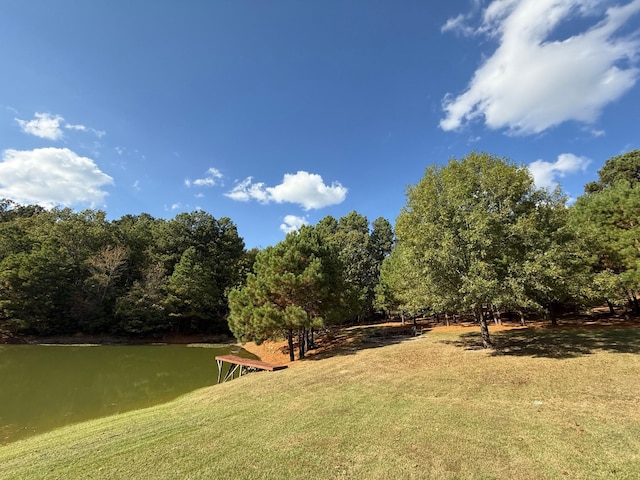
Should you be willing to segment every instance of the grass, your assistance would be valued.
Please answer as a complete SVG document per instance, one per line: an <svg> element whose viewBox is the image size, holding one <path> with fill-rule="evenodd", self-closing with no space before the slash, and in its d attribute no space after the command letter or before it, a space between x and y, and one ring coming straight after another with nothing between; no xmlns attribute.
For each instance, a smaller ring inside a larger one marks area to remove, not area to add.
<svg viewBox="0 0 640 480"><path fill-rule="evenodd" d="M640 331L637 327L585 328L566 329L523 329L494 332L497 352L476 350L477 334L471 329L434 329L413 340L383 342L379 331L333 356L302 362L285 371L256 373L225 384L203 389L161 406L74 425L0 447L0 479L147 478L210 479L214 478L255 479L310 478L419 479L640 479Z"/></svg>

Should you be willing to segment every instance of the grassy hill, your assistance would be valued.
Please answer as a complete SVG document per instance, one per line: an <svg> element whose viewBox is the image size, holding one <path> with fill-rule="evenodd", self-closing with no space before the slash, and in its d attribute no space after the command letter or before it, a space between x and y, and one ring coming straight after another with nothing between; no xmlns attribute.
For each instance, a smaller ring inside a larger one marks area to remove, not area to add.
<svg viewBox="0 0 640 480"><path fill-rule="evenodd" d="M615 326L556 329L515 329L493 333L499 349L494 353L473 348L479 341L474 329L433 329L414 339L386 338L377 331L361 329L359 345L341 349L333 356L300 362L285 371L256 373L224 384L200 390L165 405L79 424L0 447L0 479L103 479L218 479L347 478L378 479L426 478L443 479L640 479L640 328Z"/></svg>

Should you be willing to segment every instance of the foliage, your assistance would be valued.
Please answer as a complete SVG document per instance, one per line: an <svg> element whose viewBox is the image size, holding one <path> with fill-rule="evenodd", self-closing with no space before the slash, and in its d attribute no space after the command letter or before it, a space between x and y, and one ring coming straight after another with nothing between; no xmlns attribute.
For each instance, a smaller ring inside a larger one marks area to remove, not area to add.
<svg viewBox="0 0 640 480"><path fill-rule="evenodd" d="M636 296L640 285L640 150L635 150L626 154L609 159L599 173L600 179L597 183L598 188L588 188L586 193L578 199L572 210L572 222L584 238L590 239L590 250L597 259L592 264L597 276L602 296L614 301L629 299L634 308L636 314L640 314L640 307Z"/></svg>
<svg viewBox="0 0 640 480"><path fill-rule="evenodd" d="M446 166L428 168L420 182L407 190L407 204L398 217L396 228L400 253L390 258L384 270L384 285L390 290L402 309L413 311L428 307L437 312L473 312L481 326L484 347L491 346L485 312L492 307L534 307L549 311L555 303L571 296L571 274L575 266L571 259L573 234L564 228L564 198L559 194L535 189L529 172L505 159L484 153L474 152L461 160L452 159Z"/></svg>
<svg viewBox="0 0 640 480"><path fill-rule="evenodd" d="M7 199L0 203L0 329L18 333L53 334L82 332L97 333L151 334L171 330L178 332L218 332L227 330L226 317L228 310L226 294L233 286L241 284L251 264L235 226L228 218L216 219L204 212L184 213L169 221L156 219L147 214L136 216L128 215L112 222L107 221L104 212L91 210L76 213L67 208L48 211L36 206L20 206Z"/></svg>
<svg viewBox="0 0 640 480"><path fill-rule="evenodd" d="M374 221L370 231L368 219L359 213L353 211L337 220L330 216L323 219L317 224L316 229L326 242L332 246L337 254L337 258L341 265L341 271L345 289L344 296L346 303L345 320L372 320L374 312L375 289L379 281L380 269L382 262L391 252L394 240L392 226L387 220L381 217Z"/></svg>
<svg viewBox="0 0 640 480"><path fill-rule="evenodd" d="M230 308L229 325L236 338L241 341L263 341L285 335L288 339L290 356L293 361L293 337L298 334L300 357L304 357L306 347L306 332L333 322L342 314L342 296L344 292L335 253L313 227L305 226L298 231L288 234L285 240L272 247L268 247L257 254L254 266L255 272L248 275L245 285L230 292L229 297Z"/></svg>
<svg viewBox="0 0 640 480"><path fill-rule="evenodd" d="M596 193L613 186L617 183L621 181L629 185L640 183L640 150L636 149L620 155L608 159L598 173L599 177L598 181L588 183L585 187L585 193Z"/></svg>

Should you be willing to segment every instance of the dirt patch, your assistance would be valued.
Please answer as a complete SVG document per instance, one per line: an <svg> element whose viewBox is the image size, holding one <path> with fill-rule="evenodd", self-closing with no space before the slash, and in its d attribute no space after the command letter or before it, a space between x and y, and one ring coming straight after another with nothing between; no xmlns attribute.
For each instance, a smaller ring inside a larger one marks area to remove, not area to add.
<svg viewBox="0 0 640 480"><path fill-rule="evenodd" d="M363 348L401 342L418 337L431 331L457 333L462 334L479 332L479 325L471 320L462 320L448 326L430 319L418 319L414 327L413 322L389 322L364 325L333 327L317 333L315 338L316 348L307 353L307 359L312 360L356 351ZM558 326L552 326L549 320L539 319L530 319L524 327L515 321L507 321L500 325L490 321L489 328L490 333L524 330L557 330L579 328L598 328L640 326L640 321L617 316L601 317L596 318L584 315L568 315L558 318ZM267 362L280 365L299 365L297 344L294 345L296 360L291 363L286 340L265 342L260 345L250 342L238 345Z"/></svg>
<svg viewBox="0 0 640 480"><path fill-rule="evenodd" d="M275 341L265 342L259 345L254 342L249 342L242 344L238 344L244 349L260 358L262 361L278 365L290 364L287 343L284 339L281 341Z"/></svg>

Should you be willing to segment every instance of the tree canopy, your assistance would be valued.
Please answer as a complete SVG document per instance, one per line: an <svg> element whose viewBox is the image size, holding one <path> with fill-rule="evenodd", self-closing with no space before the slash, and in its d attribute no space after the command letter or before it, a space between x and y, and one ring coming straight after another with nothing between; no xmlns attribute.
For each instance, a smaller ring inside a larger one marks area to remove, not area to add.
<svg viewBox="0 0 640 480"><path fill-rule="evenodd" d="M637 293L640 287L640 149L608 159L599 173L599 180L587 185L585 194L578 199L572 210L572 220L574 225L581 233L582 237L590 239L590 249L596 258L593 263L596 274L596 282L608 300L616 302L627 300L632 304L636 314L640 314Z"/></svg>
<svg viewBox="0 0 640 480"><path fill-rule="evenodd" d="M232 331L239 340L261 341L286 336L292 353L296 336L301 357L313 343L313 330L329 324L375 320L383 312L417 314L471 314L479 322L484 346L492 346L487 319L501 310L539 312L555 323L558 307L568 304L589 305L606 300L613 312L615 304L631 305L639 315L640 263L640 149L607 159L600 171L598 180L585 185L585 193L570 207L561 191L536 188L528 169L505 158L480 152L427 168L422 179L407 189L405 203L394 226L381 216L372 222L355 210L337 219L330 216L290 234L276 246L246 251L233 222L225 217L218 219L203 211L177 214L173 219L157 219L145 213L109 221L101 210L47 209L0 199L0 331L31 334L110 333L137 335Z"/></svg>
<svg viewBox="0 0 640 480"><path fill-rule="evenodd" d="M230 308L229 325L236 338L242 341L255 341L260 343L266 340L286 336L289 344L289 353L293 361L293 338L297 335L300 358L304 358L308 344L306 335L314 328L319 328L338 319L344 311L344 291L336 253L332 248L313 227L305 226L298 231L289 233L285 240L272 247L268 247L257 254L253 273L249 274L245 285L230 292L229 297Z"/></svg>
<svg viewBox="0 0 640 480"><path fill-rule="evenodd" d="M216 219L203 211L181 214L170 220L156 219L146 214L136 216L128 215L109 223L103 211L91 210L76 213L68 209L45 210L38 207L21 206L6 200L0 203L0 329L16 333L54 334L73 333L159 334L165 332L227 332L226 316L228 312L226 294L229 289L243 281L246 271L244 244L229 218Z"/></svg>
<svg viewBox="0 0 640 480"><path fill-rule="evenodd" d="M569 290L568 276L551 273L553 269L562 269L571 235L559 233L564 225L562 214L565 208L564 198L544 190L535 189L528 170L505 159L484 153L474 152L460 160L452 159L446 166L429 166L420 182L408 188L406 205L397 219L396 232L399 250L392 255L383 269L383 283L393 291L393 297L410 310L427 307L436 312L472 312L480 324L484 347L492 346L486 318L491 307L531 306L548 309Z"/></svg>

